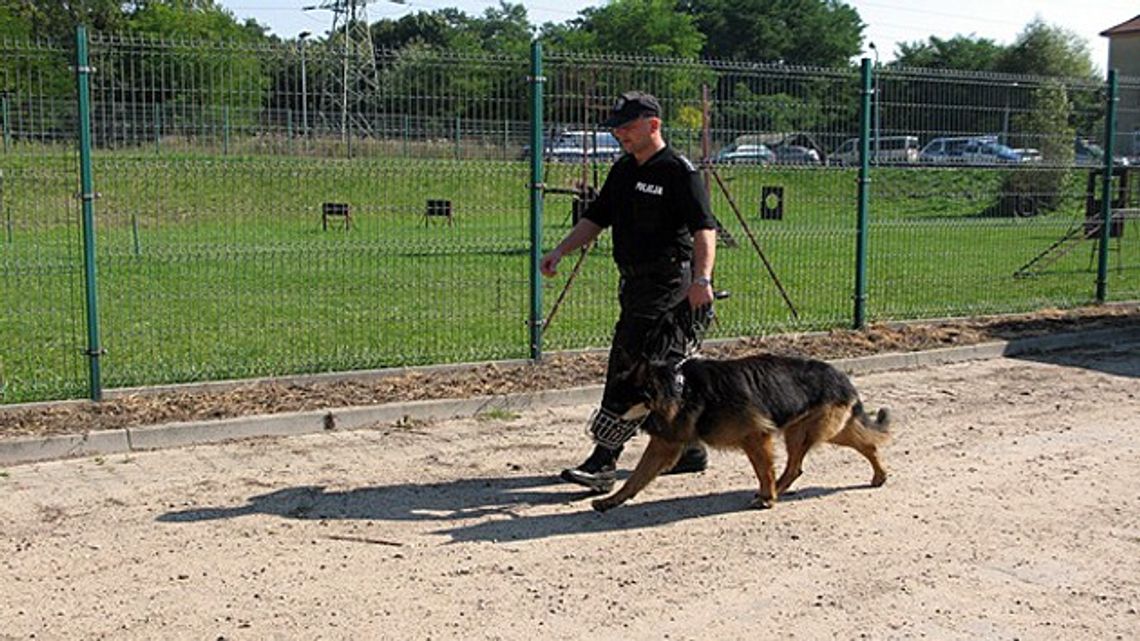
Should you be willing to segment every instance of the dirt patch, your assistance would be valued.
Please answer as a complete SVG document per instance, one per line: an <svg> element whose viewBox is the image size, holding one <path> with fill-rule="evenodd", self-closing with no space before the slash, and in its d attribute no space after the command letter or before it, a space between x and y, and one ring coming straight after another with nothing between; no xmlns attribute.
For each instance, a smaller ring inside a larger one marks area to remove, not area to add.
<svg viewBox="0 0 1140 641"><path fill-rule="evenodd" d="M606 354L600 352L553 354L534 365L487 364L445 371L419 371L398 375L302 384L260 383L245 385L224 391L144 393L92 403L64 403L14 409L0 408L0 438L84 432L175 422L434 399L497 395L599 384L604 380ZM863 331L837 330L825 333L776 335L708 345L703 351L715 357L734 357L764 351L833 359L891 352L909 352L1036 336L1069 331L1140 326L1140 307L1131 304L1068 310L1044 310L1029 314L917 323L874 325Z"/></svg>

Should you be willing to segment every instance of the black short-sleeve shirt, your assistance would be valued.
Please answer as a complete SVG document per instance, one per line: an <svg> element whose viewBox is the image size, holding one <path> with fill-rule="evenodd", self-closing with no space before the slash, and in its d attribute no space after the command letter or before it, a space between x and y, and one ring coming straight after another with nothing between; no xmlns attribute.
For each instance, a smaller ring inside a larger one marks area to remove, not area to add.
<svg viewBox="0 0 1140 641"><path fill-rule="evenodd" d="M631 154L626 154L614 164L597 198L584 213L584 217L604 228L612 227L614 260L620 265L641 265L667 259L690 259L692 255L692 233L701 229L715 229L716 225L699 172L688 159L667 146L640 166Z"/></svg>

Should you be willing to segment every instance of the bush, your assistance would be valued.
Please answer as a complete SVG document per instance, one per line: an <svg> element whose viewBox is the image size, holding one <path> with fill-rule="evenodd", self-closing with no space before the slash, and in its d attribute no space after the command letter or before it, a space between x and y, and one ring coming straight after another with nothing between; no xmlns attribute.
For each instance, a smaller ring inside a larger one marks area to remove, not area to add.
<svg viewBox="0 0 1140 641"><path fill-rule="evenodd" d="M1031 108L1013 120L1021 145L1037 148L1041 154L1041 162L1009 172L1002 184L999 211L1004 215L1029 216L1056 210L1061 204L1064 186L1069 180L1074 157L1075 132L1070 123L1071 106L1064 86L1051 82L1034 91Z"/></svg>

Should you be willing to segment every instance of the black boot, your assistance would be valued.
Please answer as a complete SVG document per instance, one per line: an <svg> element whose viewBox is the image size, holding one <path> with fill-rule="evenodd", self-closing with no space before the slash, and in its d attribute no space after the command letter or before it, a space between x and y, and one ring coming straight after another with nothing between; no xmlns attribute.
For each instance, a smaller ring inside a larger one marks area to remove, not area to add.
<svg viewBox="0 0 1140 641"><path fill-rule="evenodd" d="M590 456L581 464L575 468L569 468L562 471L560 477L566 481L584 486L595 492L601 493L610 492L616 480L616 462L622 451L622 447L611 449L597 444Z"/></svg>
<svg viewBox="0 0 1140 641"><path fill-rule="evenodd" d="M703 471L708 467L708 455L706 447L700 442L689 443L676 464L663 474L672 474L693 473Z"/></svg>

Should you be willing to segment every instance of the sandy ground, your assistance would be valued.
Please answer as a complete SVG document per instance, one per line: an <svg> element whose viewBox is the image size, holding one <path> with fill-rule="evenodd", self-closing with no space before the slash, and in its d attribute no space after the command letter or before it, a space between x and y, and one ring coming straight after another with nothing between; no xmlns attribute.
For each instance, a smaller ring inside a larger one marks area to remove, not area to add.
<svg viewBox="0 0 1140 641"><path fill-rule="evenodd" d="M779 636L796 639L1138 639L1140 631L1140 344L1026 360L1000 359L862 376L854 379L871 409L887 404L896 413L896 439L886 453L893 475L883 488L869 489L870 467L852 451L827 446L810 455L797 492L767 512L744 509L756 486L743 454L715 451L709 472L660 479L634 501L603 516L591 511L585 495L554 479L555 471L585 454L584 406L433 424L379 426L369 430L16 466L0 471L0 639L734 639Z"/></svg>

